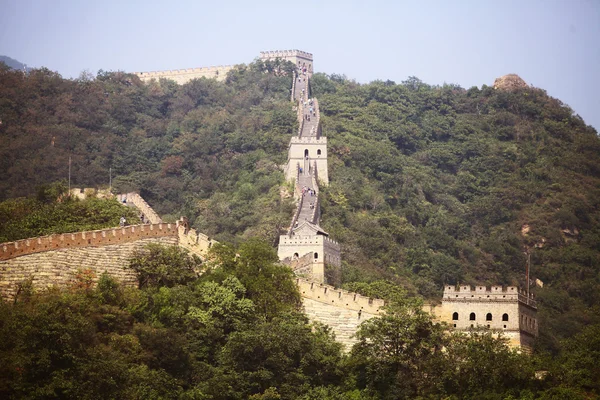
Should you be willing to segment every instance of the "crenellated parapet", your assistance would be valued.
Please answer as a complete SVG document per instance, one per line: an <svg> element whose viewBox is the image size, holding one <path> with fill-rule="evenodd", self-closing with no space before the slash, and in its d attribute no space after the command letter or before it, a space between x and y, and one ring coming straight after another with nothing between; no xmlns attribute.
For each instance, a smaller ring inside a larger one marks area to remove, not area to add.
<svg viewBox="0 0 600 400"><path fill-rule="evenodd" d="M235 68L234 64L233 65L217 66L195 68L158 71L142 72L135 72L134 74L138 76L142 81L147 82L153 80L158 80L162 78L172 80L180 84L186 83L193 79L205 78L210 79L214 79L221 81L225 80L229 71Z"/></svg>
<svg viewBox="0 0 600 400"><path fill-rule="evenodd" d="M313 72L313 55L310 53L298 50L278 50L274 51L266 51L260 52L259 60L266 61L279 59L291 62L296 66L302 75L311 76Z"/></svg>
<svg viewBox="0 0 600 400"><path fill-rule="evenodd" d="M235 68L235 65L221 65L215 66L155 71L134 72L142 81L147 82L152 80L167 79L172 80L179 84L184 84L194 79L202 78L213 79L220 81L224 81L229 71ZM298 50L278 50L276 51L266 51L260 52L259 58L263 61L280 59L292 62L301 70L305 67L309 76L313 74L313 54ZM292 97L294 92L292 89Z"/></svg>
<svg viewBox="0 0 600 400"><path fill-rule="evenodd" d="M325 235L283 235L280 243L286 245L296 245L301 246L308 245L321 244L325 244L339 247L339 243Z"/></svg>
<svg viewBox="0 0 600 400"><path fill-rule="evenodd" d="M135 225L131 226L73 233L57 234L9 242L0 244L0 260L5 260L25 255L47 251L69 248L100 246L130 242L146 238L161 237L177 237L178 233L176 224L157 223L159 224L153 224Z"/></svg>
<svg viewBox="0 0 600 400"><path fill-rule="evenodd" d="M131 193L119 194L117 195L117 199L124 204L130 204L136 207L142 214L143 220L148 221L152 224L162 223L163 222L159 215L155 212L152 208L139 194L134 192L129 192Z"/></svg>
<svg viewBox="0 0 600 400"><path fill-rule="evenodd" d="M298 50L278 50L274 51L260 51L260 57L262 60L266 60L279 58L284 59L292 57L301 57L308 60L313 60L313 55L310 53Z"/></svg>
<svg viewBox="0 0 600 400"><path fill-rule="evenodd" d="M495 286L487 287L483 285L474 286L466 285L445 285L441 304L437 306L431 306L430 310L437 320L446 322L456 330L469 331L473 329L489 329L497 333L501 333L509 339L511 345L528 351L532 349L534 340L538 335L537 306L533 296L515 286Z"/></svg>
<svg viewBox="0 0 600 400"><path fill-rule="evenodd" d="M297 74L296 71L293 71L292 78L293 76L293 80L290 97L290 101L294 102L294 96L296 85ZM301 117L299 113L298 115L299 121Z"/></svg>
<svg viewBox="0 0 600 400"><path fill-rule="evenodd" d="M458 287L450 285L445 285L443 297L444 301L479 301L484 302L488 301L501 302L512 302L517 301L532 307L536 307L536 302L532 294L528 296L526 291L520 290L515 286L510 286L506 287L500 286L490 286L492 287L481 286L459 285Z"/></svg>
<svg viewBox="0 0 600 400"><path fill-rule="evenodd" d="M319 103L317 98L314 98L313 100L315 108L317 121L318 121L318 125L320 125L320 110Z"/></svg>
<svg viewBox="0 0 600 400"><path fill-rule="evenodd" d="M328 285L297 277L296 282L302 297L335 306L336 307L349 310L365 312L371 314L378 315L384 311L382 309L385 304L384 300L371 298Z"/></svg>
<svg viewBox="0 0 600 400"><path fill-rule="evenodd" d="M290 142L290 146L294 144L310 144L327 145L327 139L328 138L324 137L296 136L291 138Z"/></svg>
<svg viewBox="0 0 600 400"><path fill-rule="evenodd" d="M185 224L179 224L178 229L178 245L181 247L198 256L202 259L205 259L212 246L218 243L217 241L204 234L193 229L189 229Z"/></svg>

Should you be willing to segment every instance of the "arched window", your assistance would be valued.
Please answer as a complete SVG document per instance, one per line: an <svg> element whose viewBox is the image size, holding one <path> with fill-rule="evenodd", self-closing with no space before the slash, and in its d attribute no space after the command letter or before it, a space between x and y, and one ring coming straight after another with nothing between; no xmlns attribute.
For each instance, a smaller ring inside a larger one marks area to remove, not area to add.
<svg viewBox="0 0 600 400"><path fill-rule="evenodd" d="M299 255L298 253L294 253L294 257L293 255L294 259L298 259Z"/></svg>
<svg viewBox="0 0 600 400"><path fill-rule="evenodd" d="M452 320L454 321L458 320L458 312L454 312L452 316Z"/></svg>
<svg viewBox="0 0 600 400"><path fill-rule="evenodd" d="M318 254L316 251L314 254L314 259L318 259Z"/></svg>
<svg viewBox="0 0 600 400"><path fill-rule="evenodd" d="M470 313L470 315L469 319L472 321L476 320L476 314L474 313Z"/></svg>
<svg viewBox="0 0 600 400"><path fill-rule="evenodd" d="M304 155L305 157L309 157L309 150L307 149L305 149Z"/></svg>
<svg viewBox="0 0 600 400"><path fill-rule="evenodd" d="M502 321L509 321L509 317L507 313L504 313L502 316Z"/></svg>
<svg viewBox="0 0 600 400"><path fill-rule="evenodd" d="M492 315L491 313L487 313L486 316L486 321L492 321Z"/></svg>
<svg viewBox="0 0 600 400"><path fill-rule="evenodd" d="M321 151L319 148L317 151L317 155L320 156L321 155Z"/></svg>

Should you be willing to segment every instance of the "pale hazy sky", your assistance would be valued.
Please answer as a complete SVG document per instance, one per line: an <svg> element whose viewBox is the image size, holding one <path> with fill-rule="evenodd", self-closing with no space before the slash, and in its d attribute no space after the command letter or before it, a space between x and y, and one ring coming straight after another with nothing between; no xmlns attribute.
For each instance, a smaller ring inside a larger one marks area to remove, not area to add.
<svg viewBox="0 0 600 400"><path fill-rule="evenodd" d="M430 84L456 83L465 88L492 84L495 78L508 73L517 73L527 82L544 89L570 106L590 124L600 131L600 0L542 0L498 1L475 0L433 1L329 1L325 0L285 1L238 1L216 0L205 1L51 0L0 0L0 54L14 58L32 67L44 66L68 78L77 77L84 69L94 74L99 70L145 71L243 63L251 62L263 50L300 49L313 53L316 72L344 74L360 83L379 79L400 82L413 75Z"/></svg>

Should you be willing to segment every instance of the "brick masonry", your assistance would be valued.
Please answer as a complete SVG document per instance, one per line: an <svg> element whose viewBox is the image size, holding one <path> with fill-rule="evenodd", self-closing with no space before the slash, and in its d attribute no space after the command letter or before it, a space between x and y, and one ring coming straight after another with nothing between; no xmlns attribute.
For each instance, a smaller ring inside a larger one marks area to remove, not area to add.
<svg viewBox="0 0 600 400"><path fill-rule="evenodd" d="M142 249L149 243L158 243L166 245L176 245L178 240L176 236L161 237L145 238L124 243L99 246L74 248L65 248L29 254L0 262L0 295L6 299L12 299L16 293L19 283L31 278L35 289L41 289L55 286L63 287L72 282L79 269L89 269L95 272L97 279L105 271L126 286L134 286L138 284L135 272L129 268L129 261L134 252Z"/></svg>

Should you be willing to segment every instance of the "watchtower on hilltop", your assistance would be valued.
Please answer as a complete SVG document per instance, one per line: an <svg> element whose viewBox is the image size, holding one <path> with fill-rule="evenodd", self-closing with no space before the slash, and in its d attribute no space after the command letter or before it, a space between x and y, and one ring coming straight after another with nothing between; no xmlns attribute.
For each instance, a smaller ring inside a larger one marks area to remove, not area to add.
<svg viewBox="0 0 600 400"><path fill-rule="evenodd" d="M229 71L235 68L233 64L216 66L192 68L157 71L137 72L133 73L138 76L143 82L149 82L153 80L166 79L172 80L180 84L184 84L192 80L201 78L214 79L218 81L224 81ZM263 61L280 59L292 62L297 66L298 70L304 71L305 69L308 76L312 76L313 70L313 54L298 50L278 50L276 51L266 51L260 52L259 58Z"/></svg>
<svg viewBox="0 0 600 400"><path fill-rule="evenodd" d="M313 54L298 50L278 50L276 51L268 51L260 52L260 57L261 61L274 60L278 58L287 61L293 62L299 70L304 70L306 67L306 71L309 77L312 76L313 70Z"/></svg>
<svg viewBox="0 0 600 400"><path fill-rule="evenodd" d="M290 138L290 144L288 148L288 160L285 170L286 180L294 183L294 196L297 201L297 207L288 230L279 238L278 255L281 262L290 266L295 273L316 282L337 285L341 283L341 262L340 245L330 237L328 233L320 227L321 214L320 209L319 186L329 184L327 165L327 138L322 137L318 99L310 97L310 80L313 66L311 54L296 50L286 51L264 52L260 54L262 60L284 59L295 63L297 67L293 74L292 93L291 98L295 102L299 126L297 135Z"/></svg>
<svg viewBox="0 0 600 400"><path fill-rule="evenodd" d="M469 285L461 285L457 287L450 285L445 285L444 292L441 305L429 309L436 319L447 323L456 330L467 331L477 328L488 328L496 332L500 332L509 339L510 345L514 347L520 347L529 353L533 347L533 343L538 334L537 307L535 300L525 292L514 286L503 287L499 286L492 286L488 288L484 286L477 286L473 288Z"/></svg>

